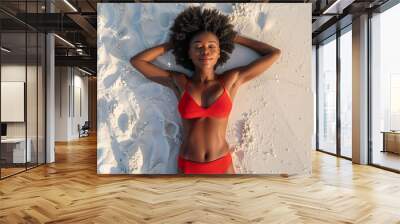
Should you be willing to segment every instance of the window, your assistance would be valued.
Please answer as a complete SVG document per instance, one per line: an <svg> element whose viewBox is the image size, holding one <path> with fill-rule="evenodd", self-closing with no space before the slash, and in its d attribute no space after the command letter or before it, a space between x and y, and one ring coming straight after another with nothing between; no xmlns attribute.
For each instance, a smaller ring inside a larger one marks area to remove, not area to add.
<svg viewBox="0 0 400 224"><path fill-rule="evenodd" d="M0 108L1 114L6 115L1 118L2 132L2 140L0 146L0 178L4 178L11 175L18 173L45 163L45 61L46 57L45 46L45 34L34 28L30 27L7 14L0 12L0 17L5 21L10 22L0 24L0 73L0 80L1 100ZM30 2L22 1L9 1L5 2L1 1L0 6L9 6L17 11L22 17L24 13L38 13L43 12L44 1L34 1ZM9 98L14 95L15 102L4 100ZM11 106L19 110L10 110Z"/></svg>
<svg viewBox="0 0 400 224"><path fill-rule="evenodd" d="M398 54L400 51L398 24L400 20L400 3L393 7L379 14L374 14L371 20L371 77L371 113L371 128L372 152L371 157L373 164L397 170L400 170L400 132L394 132L400 130L400 64L398 60Z"/></svg>
<svg viewBox="0 0 400 224"><path fill-rule="evenodd" d="M319 44L318 53L318 97L318 149L324 151L332 153L336 153L336 40L334 36L331 41L328 41L320 46Z"/></svg>
<svg viewBox="0 0 400 224"><path fill-rule="evenodd" d="M340 127L341 141L340 154L345 157L352 158L352 34L351 25L340 37L340 119L341 123Z"/></svg>

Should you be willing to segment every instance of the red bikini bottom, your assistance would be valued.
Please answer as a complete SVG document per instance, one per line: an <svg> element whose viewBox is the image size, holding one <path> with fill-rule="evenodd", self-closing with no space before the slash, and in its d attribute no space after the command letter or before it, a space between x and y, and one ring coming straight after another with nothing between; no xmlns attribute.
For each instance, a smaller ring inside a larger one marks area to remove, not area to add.
<svg viewBox="0 0 400 224"><path fill-rule="evenodd" d="M180 155L178 158L178 168L185 174L225 174L226 172L232 164L232 158L230 153L227 153L226 155L218 159L208 162L198 162L187 160L183 158Z"/></svg>

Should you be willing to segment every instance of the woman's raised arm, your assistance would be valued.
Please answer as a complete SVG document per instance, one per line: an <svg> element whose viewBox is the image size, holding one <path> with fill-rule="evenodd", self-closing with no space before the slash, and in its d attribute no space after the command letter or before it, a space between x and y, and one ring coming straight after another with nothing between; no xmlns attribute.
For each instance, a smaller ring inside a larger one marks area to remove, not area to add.
<svg viewBox="0 0 400 224"><path fill-rule="evenodd" d="M180 83L179 79L183 79L184 75L173 71L165 70L156 66L150 62L154 60L158 57L166 53L170 48L169 43L165 43L148 49L143 51L132 57L130 61L133 67L137 69L140 72L147 78L153 81L168 87L175 89L176 82ZM179 76L180 78L176 77Z"/></svg>
<svg viewBox="0 0 400 224"><path fill-rule="evenodd" d="M244 83L260 75L270 67L279 57L281 53L280 49L274 47L265 43L245 37L237 35L234 40L235 43L242 45L251 49L255 51L262 56L256 60L245 66L239 67L227 72L230 77L229 77L235 86L239 86Z"/></svg>

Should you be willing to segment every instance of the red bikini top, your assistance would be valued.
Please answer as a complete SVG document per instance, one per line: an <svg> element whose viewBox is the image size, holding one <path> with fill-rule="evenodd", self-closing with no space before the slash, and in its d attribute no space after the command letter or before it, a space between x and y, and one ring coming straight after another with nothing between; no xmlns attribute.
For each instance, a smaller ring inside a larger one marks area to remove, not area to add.
<svg viewBox="0 0 400 224"><path fill-rule="evenodd" d="M186 119L190 119L206 117L211 117L224 118L228 116L232 108L232 103L223 84L220 83L223 88L223 92L214 103L212 103L207 109L198 104L188 92L187 89L188 83L189 81L186 82L184 93L178 104L178 109L180 114L182 118Z"/></svg>

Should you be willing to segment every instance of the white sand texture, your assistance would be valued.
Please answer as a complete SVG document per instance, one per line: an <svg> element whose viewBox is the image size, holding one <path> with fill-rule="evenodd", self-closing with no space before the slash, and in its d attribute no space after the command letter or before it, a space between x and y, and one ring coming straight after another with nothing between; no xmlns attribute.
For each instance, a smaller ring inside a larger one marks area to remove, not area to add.
<svg viewBox="0 0 400 224"><path fill-rule="evenodd" d="M172 174L177 172L177 157L182 138L182 122L177 110L177 99L171 90L147 79L130 65L129 59L138 52L168 40L169 28L178 14L187 7L192 5L219 9L225 14L231 16L236 31L243 35L268 43L281 49L282 54L279 60L267 71L259 77L242 86L235 98L228 125L227 140L231 147L236 174L310 174L313 126L313 100L311 72L311 4L278 4L210 3L202 4L190 3L157 3L103 3L98 5L98 132L97 165L99 174ZM237 45L228 63L218 69L217 73L237 66L246 65L257 57L256 53L244 47ZM156 64L165 68L188 72L176 65L173 55L169 53L157 59Z"/></svg>

